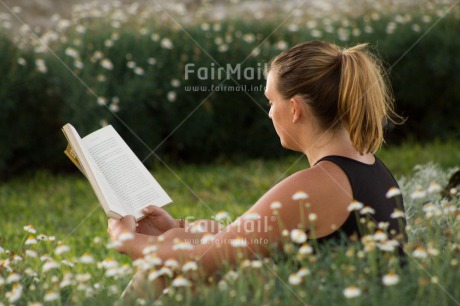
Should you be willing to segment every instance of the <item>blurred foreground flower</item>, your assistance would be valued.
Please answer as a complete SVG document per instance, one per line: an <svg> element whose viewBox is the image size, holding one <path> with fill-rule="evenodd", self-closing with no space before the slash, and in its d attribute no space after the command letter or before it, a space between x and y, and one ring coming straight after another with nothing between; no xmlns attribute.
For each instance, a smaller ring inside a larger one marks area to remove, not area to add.
<svg viewBox="0 0 460 306"><path fill-rule="evenodd" d="M297 244L301 244L305 242L307 239L307 235L303 230L297 229L293 229L290 233L291 240L295 243Z"/></svg>
<svg viewBox="0 0 460 306"><path fill-rule="evenodd" d="M94 263L94 259L93 256L87 253L83 254L79 259L79 262L85 264L89 264Z"/></svg>
<svg viewBox="0 0 460 306"><path fill-rule="evenodd" d="M178 276L173 280L172 285L174 287L186 287L191 286L191 282L189 280L182 276Z"/></svg>
<svg viewBox="0 0 460 306"><path fill-rule="evenodd" d="M15 284L10 292L6 292L5 298L6 297L9 303L14 303L20 299L22 295L23 290L23 286L20 284Z"/></svg>
<svg viewBox="0 0 460 306"><path fill-rule="evenodd" d="M343 294L346 298L350 299L351 298L355 298L360 296L361 294L361 289L355 286L349 286L343 290Z"/></svg>
<svg viewBox="0 0 460 306"><path fill-rule="evenodd" d="M301 283L302 279L297 273L294 273L290 275L288 280L289 284L293 285L297 285Z"/></svg>
<svg viewBox="0 0 460 306"><path fill-rule="evenodd" d="M399 283L399 276L396 274L392 272L389 273L383 276L382 281L382 283L386 286L391 286L395 285Z"/></svg>
<svg viewBox="0 0 460 306"><path fill-rule="evenodd" d="M45 302L50 302L58 300L60 296L59 293L58 293L54 291L49 291L45 294L44 299Z"/></svg>
<svg viewBox="0 0 460 306"><path fill-rule="evenodd" d="M391 187L386 194L386 198L391 198L396 196L401 195L401 192L399 188L395 187Z"/></svg>
<svg viewBox="0 0 460 306"><path fill-rule="evenodd" d="M36 233L36 231L34 227L32 226L34 225L29 224L31 225L27 225L22 228L27 232L34 234Z"/></svg>
<svg viewBox="0 0 460 306"><path fill-rule="evenodd" d="M308 194L302 191L297 191L297 192L293 194L292 199L295 200L303 200L308 199Z"/></svg>
<svg viewBox="0 0 460 306"><path fill-rule="evenodd" d="M351 212L352 211L357 211L361 210L364 206L362 203L356 200L353 200L349 205L347 208L347 210Z"/></svg>

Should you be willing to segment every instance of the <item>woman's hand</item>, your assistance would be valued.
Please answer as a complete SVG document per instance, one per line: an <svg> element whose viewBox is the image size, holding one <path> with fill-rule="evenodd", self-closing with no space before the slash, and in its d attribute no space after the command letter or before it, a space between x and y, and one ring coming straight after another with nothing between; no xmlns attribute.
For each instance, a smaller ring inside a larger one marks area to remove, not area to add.
<svg viewBox="0 0 460 306"><path fill-rule="evenodd" d="M120 244L115 247L117 251L125 253L124 245L123 241L123 234L126 238L130 239L134 238L134 235L136 231L136 221L134 217L130 215L128 215L119 220L113 219L112 218L108 220L108 232L113 242L120 242ZM132 238L129 237L132 236Z"/></svg>
<svg viewBox="0 0 460 306"><path fill-rule="evenodd" d="M171 229L179 227L179 222L171 216L168 212L161 208L156 206L150 205L141 211L147 216L140 220L136 229L136 232L141 234L158 236Z"/></svg>

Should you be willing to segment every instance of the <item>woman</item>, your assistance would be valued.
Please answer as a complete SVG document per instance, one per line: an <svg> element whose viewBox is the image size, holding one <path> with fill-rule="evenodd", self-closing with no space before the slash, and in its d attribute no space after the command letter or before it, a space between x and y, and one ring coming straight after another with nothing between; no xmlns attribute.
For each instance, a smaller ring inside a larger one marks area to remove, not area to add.
<svg viewBox="0 0 460 306"><path fill-rule="evenodd" d="M328 240L340 238L341 234L359 237L363 235L356 215L367 215L381 231L391 238L405 240L402 200L396 181L381 161L373 154L383 142L383 124L395 115L392 106L393 102L378 59L365 50L365 44L342 50L336 46L325 42L313 41L294 46L275 57L269 66L265 94L269 101L270 109L269 114L283 147L304 153L312 167L298 172L281 181L267 192L244 214L236 221L225 227L220 226L209 220L198 221L215 236L213 241L194 245L192 249L178 246L179 241L203 237L204 232L190 229L197 227L174 219L163 209L151 206L145 210L146 217L137 226L133 217L129 216L119 220L109 220L109 233L115 242L126 232L134 235L133 239L123 241L117 249L133 259L143 258L147 246L156 245L156 255L164 261L171 258L183 262L191 258L197 261L204 275L211 275L225 262L234 263L237 259L269 255L280 250L284 230L288 230L295 241L302 243L307 232L308 239ZM399 210L399 220L390 216L395 210ZM364 206L364 210L353 212Z"/></svg>

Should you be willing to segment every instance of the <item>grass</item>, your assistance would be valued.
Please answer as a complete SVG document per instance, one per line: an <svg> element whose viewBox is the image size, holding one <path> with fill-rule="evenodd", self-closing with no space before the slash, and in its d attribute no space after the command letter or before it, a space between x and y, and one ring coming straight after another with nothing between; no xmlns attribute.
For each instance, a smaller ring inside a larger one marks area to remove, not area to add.
<svg viewBox="0 0 460 306"><path fill-rule="evenodd" d="M460 279L454 268L460 258L455 243L459 244L458 227L458 201L453 203L457 210L451 215L441 213L437 218L427 218L423 204L430 199L441 212L445 208L439 197L432 195L423 200L411 199L409 195L420 185L425 189L429 182L435 181L446 184L448 169L459 165L458 142L450 141L445 143L437 142L424 145L412 144L382 149L378 154L399 179L405 196L409 223L411 227L411 242L405 247L408 253L421 246L424 250L435 249L443 255L412 260L403 272L393 264L394 258L386 253L380 256L386 262L378 268L384 273L396 273L400 279L398 286L382 288L380 276L372 275L372 262L360 243L350 248L313 255L301 260L293 259L277 263L265 260L262 268L250 268L258 264L247 263L236 271L236 279L227 273L223 279L208 286L198 285L200 294L192 295L189 289L173 288L163 299L167 306L172 301L188 304L223 305L238 303L261 304L337 304L364 305L371 303L377 305L423 302L432 305L450 305L460 297L453 289ZM12 261L9 265L4 261L0 265L0 301L7 302L6 292L13 292L14 283L2 284L15 271L21 276L19 283L24 288L19 304L37 301L43 302L45 293L57 292L59 297L57 304L106 304L115 302L133 273L129 259L107 248L106 219L88 183L81 174L63 176L39 172L29 177L17 178L0 186L0 213L1 219L0 242L0 259ZM242 213L276 182L298 170L308 167L307 159L294 154L284 159L267 161L258 160L246 161L239 164L189 165L158 166L154 172L157 179L174 199L174 203L167 208L173 216L193 216L197 218L211 218L217 211L227 211L234 218ZM300 266L308 268L310 275L304 276L301 285L293 285L288 280ZM106 269L99 267L106 258L115 259L118 269L114 276L108 276ZM346 300L342 291L349 286L357 286L361 291L360 296ZM30 235L38 238L40 234L53 238L33 244L25 244ZM45 254L61 266L43 273L44 262L50 261ZM56 255L55 249L58 244L69 246L71 251ZM72 279L72 284L60 289L65 273ZM83 264L81 259L84 254L90 254L95 263ZM29 234L22 228L31 223L38 232ZM425 163L429 164L414 172L414 166ZM66 266L61 260L68 260L74 267ZM434 165L429 161L437 161L439 165ZM452 236L444 236L449 231Z"/></svg>

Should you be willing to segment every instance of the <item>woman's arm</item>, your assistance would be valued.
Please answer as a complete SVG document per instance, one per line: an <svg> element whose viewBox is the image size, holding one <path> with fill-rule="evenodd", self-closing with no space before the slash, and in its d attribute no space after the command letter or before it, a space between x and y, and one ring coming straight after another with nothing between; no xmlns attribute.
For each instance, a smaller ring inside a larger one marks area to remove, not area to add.
<svg viewBox="0 0 460 306"><path fill-rule="evenodd" d="M164 260L175 259L181 262L192 259L198 261L205 273L209 274L215 271L223 262L234 263L241 259L267 256L272 249L278 250L284 239L292 239L282 235L283 229L290 233L295 228L313 235L318 234L317 229L322 231L317 237L332 232L331 225L341 225L348 215L347 206L351 201L338 183L333 168L326 172L315 167L295 174L277 184L265 194L244 214L240 218L217 233L211 242L192 246L192 250L176 247L180 243L187 242L184 238L201 237L203 233L195 234L189 232L185 233L185 229L173 229L163 234L164 239L136 234L134 239L125 241L118 250L126 254L133 259L142 258L144 248L152 244L157 246L156 254ZM109 228L112 238L116 240L121 231L133 229L129 222L134 222L132 217L127 217L119 221L111 221ZM302 237L295 242L304 243Z"/></svg>
<svg viewBox="0 0 460 306"><path fill-rule="evenodd" d="M183 224L181 224L181 219L174 219L167 211L160 207L151 205L142 210L145 216L145 217L138 222L136 228L136 233L154 236L161 235L170 230L176 228L192 226L199 226L199 230L206 232L215 234L224 227L221 224L215 221L202 219L203 220L191 221L191 216L184 218L182 218Z"/></svg>

